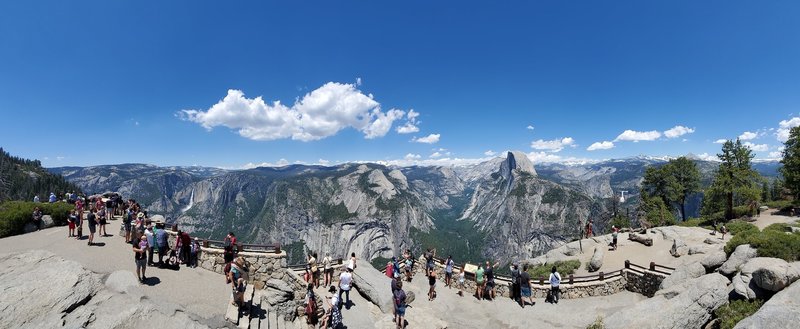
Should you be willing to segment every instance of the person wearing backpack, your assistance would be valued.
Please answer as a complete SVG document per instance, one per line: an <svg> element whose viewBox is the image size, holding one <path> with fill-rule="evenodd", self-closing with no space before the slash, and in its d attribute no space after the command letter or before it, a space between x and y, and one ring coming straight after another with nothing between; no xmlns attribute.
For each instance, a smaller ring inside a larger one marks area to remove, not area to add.
<svg viewBox="0 0 800 329"><path fill-rule="evenodd" d="M553 303L557 304L560 296L560 285L561 277L559 273L557 272L557 268L553 265L549 279L550 284L551 288L550 292Z"/></svg>
<svg viewBox="0 0 800 329"><path fill-rule="evenodd" d="M157 230L155 234L156 245L158 249L159 260L158 261L159 267L164 267L164 263L163 258L167 254L168 250L168 234L164 228L163 224L159 223L156 224Z"/></svg>
<svg viewBox="0 0 800 329"><path fill-rule="evenodd" d="M407 297L405 292L402 288L403 285L402 280L397 280L397 288L394 292L395 312L395 322L397 328L404 328L405 314L407 306L406 301Z"/></svg>
<svg viewBox="0 0 800 329"><path fill-rule="evenodd" d="M511 294L511 299L518 303L520 296L520 274L519 268L517 263L513 263L510 269L512 281Z"/></svg>

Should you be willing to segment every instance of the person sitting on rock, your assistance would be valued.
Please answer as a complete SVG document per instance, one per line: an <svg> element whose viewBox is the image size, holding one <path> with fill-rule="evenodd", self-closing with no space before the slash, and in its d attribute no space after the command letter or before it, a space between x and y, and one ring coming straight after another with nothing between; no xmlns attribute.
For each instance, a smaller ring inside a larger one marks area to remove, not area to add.
<svg viewBox="0 0 800 329"><path fill-rule="evenodd" d="M36 231L41 230L42 217L43 217L42 213L39 207L35 207L33 212L32 215L32 221L35 226L36 226Z"/></svg>
<svg viewBox="0 0 800 329"><path fill-rule="evenodd" d="M343 327L342 322L342 316L340 310L338 306L340 302L339 295L337 295L337 290L334 286L330 286L328 291L331 295L325 299L327 310L321 321L319 328L334 328L338 329Z"/></svg>

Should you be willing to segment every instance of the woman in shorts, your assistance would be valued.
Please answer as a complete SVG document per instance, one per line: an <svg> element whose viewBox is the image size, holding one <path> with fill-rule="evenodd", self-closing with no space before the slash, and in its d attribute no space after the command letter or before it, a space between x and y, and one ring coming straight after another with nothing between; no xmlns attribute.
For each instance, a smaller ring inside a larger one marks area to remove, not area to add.
<svg viewBox="0 0 800 329"><path fill-rule="evenodd" d="M434 270L430 270L428 275L429 283L430 288L428 293L429 301L431 301L435 298L436 294L435 288L436 282L436 271Z"/></svg>

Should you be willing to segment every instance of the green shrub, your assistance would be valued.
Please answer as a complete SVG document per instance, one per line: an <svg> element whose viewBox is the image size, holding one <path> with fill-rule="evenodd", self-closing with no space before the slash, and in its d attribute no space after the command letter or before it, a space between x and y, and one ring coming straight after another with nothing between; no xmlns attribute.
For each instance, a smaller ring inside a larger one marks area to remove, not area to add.
<svg viewBox="0 0 800 329"><path fill-rule="evenodd" d="M720 318L720 329L732 329L741 320L753 314L763 305L763 301L757 299L752 301L744 300L735 300L728 304L721 307L714 311L714 313L719 320Z"/></svg>
<svg viewBox="0 0 800 329"><path fill-rule="evenodd" d="M53 219L55 225L59 226L66 225L69 213L75 206L62 202L52 203L39 203L19 201L8 201L0 204L0 237L4 237L23 233L25 225L32 221L32 212L37 205L44 215L50 215Z"/></svg>
<svg viewBox="0 0 800 329"><path fill-rule="evenodd" d="M746 231L759 231L758 227L750 223L745 222L741 221L732 221L728 223L727 222L726 226L730 234L735 235L739 234Z"/></svg>
<svg viewBox="0 0 800 329"><path fill-rule="evenodd" d="M791 225L787 223L774 223L764 228L763 231L774 231L784 233L788 232L792 232L792 225Z"/></svg>
<svg viewBox="0 0 800 329"><path fill-rule="evenodd" d="M763 204L769 207L769 208L778 209L779 211L783 211L787 209L790 210L793 206L792 201L788 200L780 200L776 201L770 201Z"/></svg>
<svg viewBox="0 0 800 329"><path fill-rule="evenodd" d="M532 281L534 280L538 281L539 278L542 277L546 279L549 278L549 275L553 266L555 266L562 278L574 273L580 267L581 263L579 260L568 260L566 261L558 261L554 263L549 263L531 268L528 269L528 273L530 274Z"/></svg>
<svg viewBox="0 0 800 329"><path fill-rule="evenodd" d="M796 261L800 260L800 234L796 233L788 233L780 230L780 226L771 226L771 228L763 231L747 231L733 237L725 246L725 252L730 255L738 245L744 244L748 244L757 249L757 253L759 257L769 257L780 258L790 262Z"/></svg>
<svg viewBox="0 0 800 329"><path fill-rule="evenodd" d="M690 218L685 221L680 222L676 225L686 227L701 227L708 228L710 229L713 223L713 221L709 219L705 218Z"/></svg>

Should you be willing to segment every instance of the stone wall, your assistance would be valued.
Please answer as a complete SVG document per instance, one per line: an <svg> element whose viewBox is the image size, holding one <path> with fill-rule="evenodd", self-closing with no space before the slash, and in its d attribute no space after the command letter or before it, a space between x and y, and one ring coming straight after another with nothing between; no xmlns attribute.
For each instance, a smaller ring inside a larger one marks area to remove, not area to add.
<svg viewBox="0 0 800 329"><path fill-rule="evenodd" d="M666 276L647 271L642 273L625 269L624 274L626 280L625 289L634 292L642 294L648 297L653 297Z"/></svg>
<svg viewBox="0 0 800 329"><path fill-rule="evenodd" d="M274 253L254 252L250 252L244 251L237 254L245 259L250 265L248 282L252 283L256 289L263 289L266 282L270 279L277 279L283 281L290 282L287 272L286 253L282 251L279 255ZM223 274L225 265L223 255L225 250L214 248L209 248L201 247L201 251L198 256L198 266L205 269L218 273Z"/></svg>

